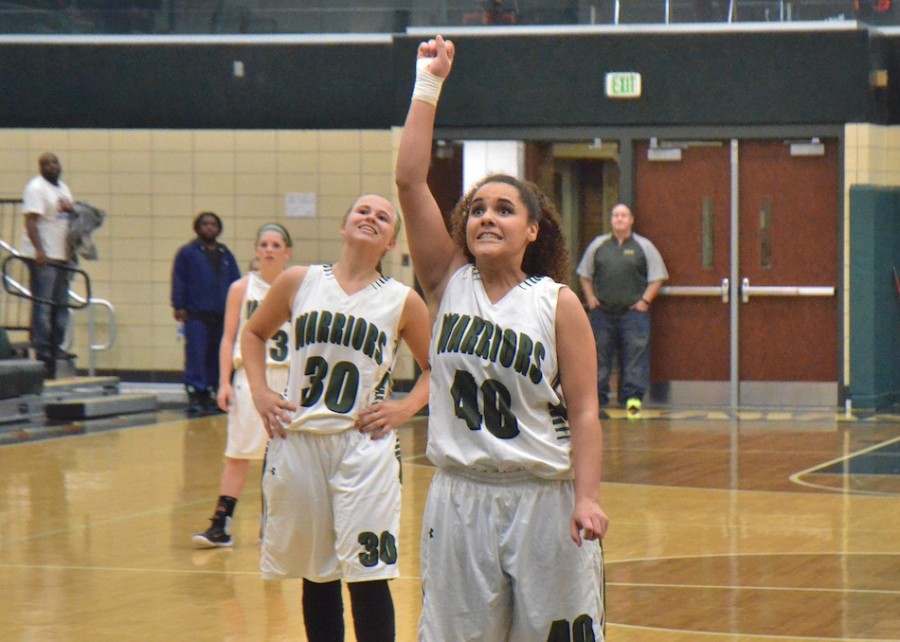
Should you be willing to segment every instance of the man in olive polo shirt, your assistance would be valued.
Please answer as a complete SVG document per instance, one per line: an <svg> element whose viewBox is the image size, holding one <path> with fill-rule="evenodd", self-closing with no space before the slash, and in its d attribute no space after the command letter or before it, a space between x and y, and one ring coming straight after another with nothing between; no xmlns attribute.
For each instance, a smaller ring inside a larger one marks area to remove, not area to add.
<svg viewBox="0 0 900 642"><path fill-rule="evenodd" d="M598 360L598 391L601 407L608 405L610 393L609 381L614 359L618 351L620 367L618 401L625 404L629 418L638 416L649 385L650 341L650 306L668 275L662 257L651 241L633 232L634 216L629 207L619 203L611 211L611 232L597 237L588 245L577 268L588 309L596 344Z"/></svg>

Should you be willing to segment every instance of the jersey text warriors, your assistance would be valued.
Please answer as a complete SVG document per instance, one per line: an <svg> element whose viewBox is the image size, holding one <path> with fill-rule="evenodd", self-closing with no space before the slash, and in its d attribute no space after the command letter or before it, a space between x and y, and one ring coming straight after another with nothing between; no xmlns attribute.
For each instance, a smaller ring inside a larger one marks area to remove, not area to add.
<svg viewBox="0 0 900 642"><path fill-rule="evenodd" d="M464 266L450 278L440 304L431 343L431 394L427 455L435 465L467 468L489 472L525 471L546 479L573 479L570 461L570 433L560 388L556 350L555 322L559 289L564 286L546 277L527 278L494 305L488 299L475 266Z"/></svg>
<svg viewBox="0 0 900 642"><path fill-rule="evenodd" d="M349 297L341 288L333 274L330 265L312 265L304 277L292 303L290 348L293 353L287 398L299 406L288 429L335 434L352 427L361 408L384 399L387 394L399 339L398 328L404 304L410 288L388 277L383 277Z"/></svg>

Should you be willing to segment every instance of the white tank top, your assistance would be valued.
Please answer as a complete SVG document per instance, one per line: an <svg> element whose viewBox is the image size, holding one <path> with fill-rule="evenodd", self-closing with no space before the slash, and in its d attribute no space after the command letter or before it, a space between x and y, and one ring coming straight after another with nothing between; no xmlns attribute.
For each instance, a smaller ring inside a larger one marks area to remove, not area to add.
<svg viewBox="0 0 900 642"><path fill-rule="evenodd" d="M388 277L382 277L354 295L347 295L337 282L330 265L311 265L292 301L291 336L292 357L286 397L299 406L288 429L322 433L336 433L352 428L360 410L366 406L386 398L399 341L399 323L410 288Z"/></svg>
<svg viewBox="0 0 900 642"><path fill-rule="evenodd" d="M572 479L570 432L559 382L555 332L558 294L563 285L545 277L531 277L520 283L494 305L488 298L477 270L472 264L462 267L450 278L440 303L430 346L431 374L427 455L436 466L464 467L478 471L503 473L525 471L543 479Z"/></svg>
<svg viewBox="0 0 900 642"><path fill-rule="evenodd" d="M241 305L237 336L234 343L233 359L234 369L242 367L242 360L240 346L240 337L246 323L270 289L270 284L256 274L251 272L247 276L248 282ZM290 333L290 323L286 321L266 344L266 367L288 367L290 363L289 339Z"/></svg>

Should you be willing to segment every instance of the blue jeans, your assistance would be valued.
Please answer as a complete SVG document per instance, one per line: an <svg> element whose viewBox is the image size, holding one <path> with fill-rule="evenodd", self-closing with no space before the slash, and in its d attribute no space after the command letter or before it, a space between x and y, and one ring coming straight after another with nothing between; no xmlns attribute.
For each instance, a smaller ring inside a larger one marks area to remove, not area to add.
<svg viewBox="0 0 900 642"><path fill-rule="evenodd" d="M188 392L205 394L214 392L218 388L219 378L219 347L223 333L223 319L200 320L190 318L184 323L185 335L185 367L183 375L183 381Z"/></svg>
<svg viewBox="0 0 900 642"><path fill-rule="evenodd" d="M68 292L71 275L70 271L59 268L60 263L41 266L29 261L30 280L29 285L32 295L36 300L32 304L30 342L38 359L47 362L54 361L64 340L69 319Z"/></svg>
<svg viewBox="0 0 900 642"><path fill-rule="evenodd" d="M588 312L596 344L598 364L598 393L601 406L608 406L610 394L610 377L616 356L620 367L618 401L622 403L631 398L642 399L649 386L650 344L650 317L649 313L632 310L619 314L611 314L599 307Z"/></svg>

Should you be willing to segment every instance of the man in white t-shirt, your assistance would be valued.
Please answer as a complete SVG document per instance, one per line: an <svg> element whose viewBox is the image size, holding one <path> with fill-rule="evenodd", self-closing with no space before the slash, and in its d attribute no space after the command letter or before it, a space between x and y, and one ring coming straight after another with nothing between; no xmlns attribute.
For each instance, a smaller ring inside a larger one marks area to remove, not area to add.
<svg viewBox="0 0 900 642"><path fill-rule="evenodd" d="M70 263L67 247L69 217L73 207L73 198L68 186L59 179L62 169L57 155L47 152L39 157L40 174L29 181L23 192L23 209L25 224L21 245L21 255L35 259L29 263L30 277L29 285L33 298L30 341L37 359L45 361L49 378L55 377L56 358L71 356L60 347L64 339L68 320L68 289L71 272L59 268Z"/></svg>

